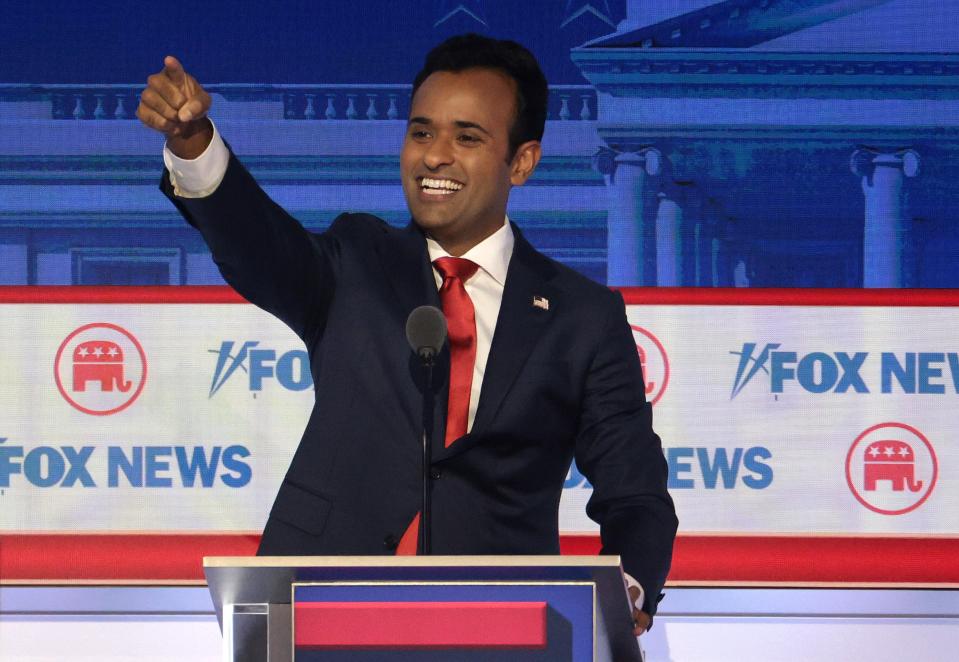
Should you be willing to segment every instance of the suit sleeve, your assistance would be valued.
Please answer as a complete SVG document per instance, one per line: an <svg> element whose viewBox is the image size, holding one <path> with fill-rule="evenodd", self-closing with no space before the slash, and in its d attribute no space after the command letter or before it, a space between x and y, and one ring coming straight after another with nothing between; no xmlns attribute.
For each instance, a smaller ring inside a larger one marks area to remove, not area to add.
<svg viewBox="0 0 959 662"><path fill-rule="evenodd" d="M320 330L334 293L339 255L339 245L332 233L317 235L309 232L269 197L231 152L226 174L212 195L200 198L184 198L175 195L166 170L161 179L161 189L190 223L200 231L220 272L228 284L249 301L281 319L309 345Z"/></svg>
<svg viewBox="0 0 959 662"><path fill-rule="evenodd" d="M593 493L587 505L587 515L601 526L602 554L620 554L625 570L643 586L646 595L642 610L653 615L670 566L673 544L678 524L673 503L667 491L667 467L660 440L653 430L651 405L645 400L645 386L634 341L625 316L625 309L619 293L612 293L601 338L589 367L575 452L577 466L593 486Z"/></svg>

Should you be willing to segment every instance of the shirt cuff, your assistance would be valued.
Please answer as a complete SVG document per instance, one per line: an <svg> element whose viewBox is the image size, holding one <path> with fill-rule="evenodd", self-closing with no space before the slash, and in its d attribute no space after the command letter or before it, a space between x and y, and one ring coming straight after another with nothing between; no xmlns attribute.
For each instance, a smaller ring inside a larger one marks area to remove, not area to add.
<svg viewBox="0 0 959 662"><path fill-rule="evenodd" d="M217 130L213 124L213 136L211 142L200 156L191 160L179 158L165 145L163 151L163 161L169 173L170 180L175 196L186 198L200 198L208 196L216 190L224 178L229 160L229 151Z"/></svg>
<svg viewBox="0 0 959 662"><path fill-rule="evenodd" d="M630 575L624 572L624 576L626 581L627 589L631 587L636 587L639 591L639 596L635 602L636 603L630 605L632 611L633 608L642 610L642 607L644 603L645 592L642 586Z"/></svg>

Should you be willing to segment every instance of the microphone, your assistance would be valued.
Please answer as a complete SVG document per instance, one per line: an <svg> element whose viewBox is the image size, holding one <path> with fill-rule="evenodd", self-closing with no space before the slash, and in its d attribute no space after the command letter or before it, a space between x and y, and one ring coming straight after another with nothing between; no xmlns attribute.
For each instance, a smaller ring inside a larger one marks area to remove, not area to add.
<svg viewBox="0 0 959 662"><path fill-rule="evenodd" d="M418 307L411 312L406 322L406 337L412 349L421 359L425 365L432 366L434 359L439 352L447 336L447 321L442 311L434 306L425 305Z"/></svg>
<svg viewBox="0 0 959 662"><path fill-rule="evenodd" d="M434 402L432 384L432 376L435 358L440 351L447 336L447 321L442 311L434 306L424 305L413 310L407 319L406 328L407 339L414 353L421 359L425 380L423 392L422 413L422 500L419 529L418 551L419 555L429 555L431 551L431 482L433 419Z"/></svg>

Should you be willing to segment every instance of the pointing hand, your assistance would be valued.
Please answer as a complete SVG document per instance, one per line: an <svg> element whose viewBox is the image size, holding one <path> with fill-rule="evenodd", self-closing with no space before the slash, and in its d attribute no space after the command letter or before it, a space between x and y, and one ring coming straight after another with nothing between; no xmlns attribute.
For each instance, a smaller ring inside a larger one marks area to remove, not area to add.
<svg viewBox="0 0 959 662"><path fill-rule="evenodd" d="M205 149L213 135L212 126L206 118L212 103L211 97L199 84L194 77L187 73L180 62L174 56L167 56L164 60L164 69L148 77L148 85L141 95L141 100L136 113L138 118L147 126L166 135L170 150L182 158L195 158Z"/></svg>

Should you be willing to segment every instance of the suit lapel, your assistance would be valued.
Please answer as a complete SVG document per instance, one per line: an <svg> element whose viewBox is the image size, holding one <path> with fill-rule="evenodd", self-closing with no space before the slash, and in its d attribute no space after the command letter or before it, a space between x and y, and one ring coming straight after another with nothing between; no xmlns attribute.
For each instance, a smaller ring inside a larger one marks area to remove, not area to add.
<svg viewBox="0 0 959 662"><path fill-rule="evenodd" d="M529 244L514 225L515 244L507 275L502 301L487 363L476 416L470 434L456 442L449 449L434 446L434 457L439 460L461 453L474 445L485 429L494 419L504 399L524 365L535 343L551 319L551 312L533 304L534 296L548 300L554 299L554 292L548 284L555 268Z"/></svg>
<svg viewBox="0 0 959 662"><path fill-rule="evenodd" d="M414 308L423 305L441 306L428 255L425 238L417 226L411 222L405 229L391 231L383 234L378 247L380 262L386 272L386 276L394 291L399 308L404 320Z"/></svg>
<svg viewBox="0 0 959 662"><path fill-rule="evenodd" d="M390 229L381 235L377 248L379 262L390 285L394 313L405 329L405 323L410 313L416 308L423 305L441 306L424 236L421 230L412 221L405 229ZM447 386L449 366L448 350L445 346L434 367L432 388L434 396L433 438L443 440L445 433L445 423L448 394ZM419 360L411 350L407 350L409 382L402 380L398 384L408 383L410 410L419 422L421 412L424 383L424 374ZM401 341L405 347L406 342L404 337Z"/></svg>

